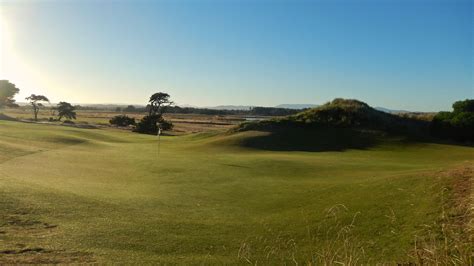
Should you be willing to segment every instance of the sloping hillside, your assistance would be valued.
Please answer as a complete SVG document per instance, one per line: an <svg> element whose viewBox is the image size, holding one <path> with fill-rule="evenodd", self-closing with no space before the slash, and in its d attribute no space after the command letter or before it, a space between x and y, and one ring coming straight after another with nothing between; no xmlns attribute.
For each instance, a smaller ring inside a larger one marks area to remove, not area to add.
<svg viewBox="0 0 474 266"><path fill-rule="evenodd" d="M274 119L255 122L244 123L232 130L233 133L237 132L256 131L266 132L266 134L252 134L238 142L242 146L268 150L305 151L340 151L350 149L365 149L383 143L395 141L403 141L410 138L418 139L427 137L428 122L378 111L365 103L357 100L336 99L321 106L301 112L295 115Z"/></svg>
<svg viewBox="0 0 474 266"><path fill-rule="evenodd" d="M236 129L236 131L258 130L279 130L291 127L318 128L344 128L365 129L380 130L388 132L410 134L421 134L426 128L427 124L423 121L400 116L376 110L365 103L354 99L342 99L338 98L321 106L304 111L294 115L282 118L250 123L245 123Z"/></svg>

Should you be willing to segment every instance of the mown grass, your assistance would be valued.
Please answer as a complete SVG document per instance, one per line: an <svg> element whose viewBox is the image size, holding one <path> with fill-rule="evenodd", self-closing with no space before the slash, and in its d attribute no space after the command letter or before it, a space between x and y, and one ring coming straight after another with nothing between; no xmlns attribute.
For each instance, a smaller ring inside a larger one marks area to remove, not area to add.
<svg viewBox="0 0 474 266"><path fill-rule="evenodd" d="M441 210L436 172L474 162L474 148L448 145L403 142L393 139L362 149L319 152L262 150L240 145L245 141L262 135L257 132L244 132L232 135L205 134L162 138L159 154L156 137L114 130L82 129L57 126L0 121L0 213L3 218L0 250L28 250L23 253L9 256L20 262L42 253L41 262L56 262L47 254L54 254L57 261L77 261L163 263L202 263L293 262L308 263L308 256L327 247L328 241L337 239L337 234L322 235L330 226L335 233L340 228L328 223L328 211L334 206L345 206L337 215L338 225L351 225L350 232L363 252L358 262L406 262L414 243L414 236L423 226L436 220ZM18 225L10 221L39 221L32 227L25 222ZM27 248L41 248L50 253L32 252ZM267 246L272 250L282 250L269 256ZM267 245L256 245L263 239L267 239ZM28 230L38 230L38 234L27 234ZM274 248L282 243L287 243L288 247ZM56 225L51 229L42 225ZM243 244L246 256L242 255Z"/></svg>

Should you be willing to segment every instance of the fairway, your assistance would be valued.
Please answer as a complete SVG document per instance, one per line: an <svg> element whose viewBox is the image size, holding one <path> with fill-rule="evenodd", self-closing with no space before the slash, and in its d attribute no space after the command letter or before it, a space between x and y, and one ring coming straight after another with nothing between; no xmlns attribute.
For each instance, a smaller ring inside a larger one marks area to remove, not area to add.
<svg viewBox="0 0 474 266"><path fill-rule="evenodd" d="M424 225L433 224L440 215L441 172L474 164L474 149L469 147L427 143L411 143L393 138L367 148L318 152L261 150L240 145L242 140L260 134L252 131L235 134L209 133L162 137L159 152L157 137L110 129L82 129L62 126L0 121L0 216L2 220L0 250L24 251L14 256L5 251L0 258L0 262L89 262L231 264L270 260L307 262L311 260L311 252L325 248L329 239L337 238L331 232L332 225L350 225L354 245L365 249L361 261L402 262L407 260L407 254Z"/></svg>

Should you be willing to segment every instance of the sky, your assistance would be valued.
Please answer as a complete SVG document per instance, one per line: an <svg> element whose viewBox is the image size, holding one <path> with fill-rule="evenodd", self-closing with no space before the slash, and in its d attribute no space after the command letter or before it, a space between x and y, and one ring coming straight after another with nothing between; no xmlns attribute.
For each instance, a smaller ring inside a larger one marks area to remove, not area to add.
<svg viewBox="0 0 474 266"><path fill-rule="evenodd" d="M416 111L450 110L454 101L474 97L474 1L468 0L316 0L312 1L268 0L188 0L164 1L56 0L57 1L0 0L0 79L7 79L21 89L16 101L22 101L31 93L47 95L52 102L145 104L152 92L165 91L177 104L200 106L234 105L272 106L284 103L302 103L321 104L338 97L359 99L373 106Z"/></svg>

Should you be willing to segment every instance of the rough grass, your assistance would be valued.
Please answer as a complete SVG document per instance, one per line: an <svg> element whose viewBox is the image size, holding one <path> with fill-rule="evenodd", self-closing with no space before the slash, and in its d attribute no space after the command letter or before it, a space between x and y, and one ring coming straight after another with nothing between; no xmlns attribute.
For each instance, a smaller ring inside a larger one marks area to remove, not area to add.
<svg viewBox="0 0 474 266"><path fill-rule="evenodd" d="M414 235L427 225L437 221L442 209L439 193L440 179L437 172L474 163L474 148L447 145L403 142L395 140L383 141L364 149L349 149L321 152L264 150L240 145L250 137L259 136L260 132L246 132L230 135L203 134L177 137L163 137L159 154L156 137L113 130L83 129L0 121L0 216L2 220L0 228L0 263L28 262L49 263L59 262L188 263L194 264L264 262L269 253L277 261L310 263L309 253L319 260L329 260L335 249L354 249L356 263L416 261L409 256L414 246ZM333 206L339 206L336 219L328 214ZM273 245L254 245L262 238Z"/></svg>
<svg viewBox="0 0 474 266"><path fill-rule="evenodd" d="M427 225L415 236L415 245L409 256L418 264L457 265L474 265L474 244L473 223L474 219L473 206L473 195L474 169L471 164L467 166L461 167L439 172L438 177L440 181L439 195L441 207L438 219L432 223Z"/></svg>
<svg viewBox="0 0 474 266"><path fill-rule="evenodd" d="M174 125L173 133L177 134L203 132L204 131L225 131L244 120L242 117L229 115L230 116L203 115L197 114L165 114L165 118L173 123ZM77 118L74 122L82 126L91 126L95 125L100 126L110 126L109 122L114 116L121 115L126 115L133 118L138 122L147 113L129 113L112 111L90 110L76 110ZM0 113L0 120L32 120L32 111L28 108L22 107L20 108L13 108L1 110L4 114ZM50 117L52 117L51 110L45 109L41 109L38 115L39 122L47 122ZM63 122L54 121L49 123L61 124Z"/></svg>

